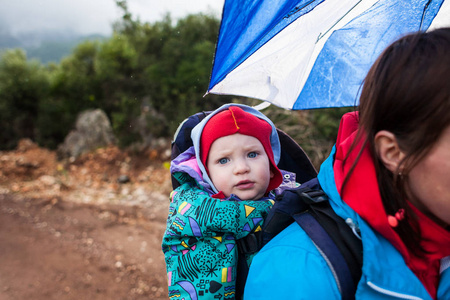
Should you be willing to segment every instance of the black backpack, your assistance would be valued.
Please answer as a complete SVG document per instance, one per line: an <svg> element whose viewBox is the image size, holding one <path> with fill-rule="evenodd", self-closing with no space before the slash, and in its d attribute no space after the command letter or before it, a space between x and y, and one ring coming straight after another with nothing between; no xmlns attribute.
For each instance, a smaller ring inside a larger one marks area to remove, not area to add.
<svg viewBox="0 0 450 300"><path fill-rule="evenodd" d="M278 168L296 173L296 181L302 185L298 188L286 190L275 199L275 203L264 223L262 231L249 234L244 238L237 241L239 256L236 284L236 299L242 298L249 268L244 257L248 254L257 252L275 236L292 223L297 222L310 237L332 270L343 299L354 299L357 284L361 276L362 258L362 245L360 240L345 221L337 215L331 207L326 194L322 191L316 177L317 173L309 158L303 150L294 140L281 130L277 129L282 149ZM193 145L190 135L193 128L211 112L199 112L185 119L179 126L174 136L171 159L173 159ZM180 185L172 175L172 185L174 189Z"/></svg>

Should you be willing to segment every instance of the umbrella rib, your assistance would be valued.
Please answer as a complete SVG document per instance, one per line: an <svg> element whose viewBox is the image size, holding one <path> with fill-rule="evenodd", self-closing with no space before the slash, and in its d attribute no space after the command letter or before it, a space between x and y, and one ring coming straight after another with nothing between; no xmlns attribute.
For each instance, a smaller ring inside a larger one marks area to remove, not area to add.
<svg viewBox="0 0 450 300"><path fill-rule="evenodd" d="M285 19L290 17L295 14L299 11L304 9L304 8L308 6L312 3L318 1L316 0L312 0L302 6L296 7L285 16L283 18Z"/></svg>
<svg viewBox="0 0 450 300"><path fill-rule="evenodd" d="M423 10L422 16L419 28L419 30L422 30L422 27L425 16L426 11L428 7L432 0L429 0L426 4Z"/></svg>
<svg viewBox="0 0 450 300"><path fill-rule="evenodd" d="M357 6L363 1L361 0L359 0L358 3L357 3L351 8L335 22L327 31L322 34L323 33L320 33L316 42L316 43L321 39L334 27L346 16ZM432 0L428 0L430 1Z"/></svg>

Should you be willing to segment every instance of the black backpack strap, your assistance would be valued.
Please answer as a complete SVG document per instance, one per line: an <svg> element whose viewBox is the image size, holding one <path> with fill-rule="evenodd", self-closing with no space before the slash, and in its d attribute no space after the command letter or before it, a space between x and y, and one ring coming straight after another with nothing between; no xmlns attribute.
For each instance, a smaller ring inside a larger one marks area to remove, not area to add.
<svg viewBox="0 0 450 300"><path fill-rule="evenodd" d="M263 237L262 231L257 231L259 232L254 232L250 233L245 237L238 240L237 239L237 244L239 253L251 254L255 253L261 249L262 247L262 235Z"/></svg>
<svg viewBox="0 0 450 300"><path fill-rule="evenodd" d="M342 218L337 215L332 208L326 196L322 190L315 190L307 189L305 190L297 190L299 196L304 202L309 204L309 209L293 215L295 220L309 236L321 254L327 262L334 275L343 299L354 299L357 285L361 276L362 260L362 244L360 240Z"/></svg>
<svg viewBox="0 0 450 300"><path fill-rule="evenodd" d="M275 204L268 214L263 226L263 245L267 244L270 240L287 227L294 222L292 215L307 210L309 207L309 203L305 202L299 195L299 191L314 190L319 190L320 188L317 178L311 180L304 183L298 188L285 190L282 194L277 196L275 200Z"/></svg>
<svg viewBox="0 0 450 300"><path fill-rule="evenodd" d="M249 270L249 268L244 254L240 253L238 255L237 271L238 270L236 278L236 280L235 299L243 299L244 292L246 280L248 276Z"/></svg>
<svg viewBox="0 0 450 300"><path fill-rule="evenodd" d="M341 293L342 299L354 299L356 287L353 282L350 270L346 263L344 258L334 242L324 229L312 215L306 212L306 213L297 214L293 216L296 221L308 235L326 260L335 278Z"/></svg>
<svg viewBox="0 0 450 300"><path fill-rule="evenodd" d="M263 240L263 232L261 231L249 233L247 236L236 241L238 249L238 257L236 285L236 299L239 299L243 297L244 290L246 281L248 275L249 269L246 258L246 254L252 254L257 252L262 248Z"/></svg>

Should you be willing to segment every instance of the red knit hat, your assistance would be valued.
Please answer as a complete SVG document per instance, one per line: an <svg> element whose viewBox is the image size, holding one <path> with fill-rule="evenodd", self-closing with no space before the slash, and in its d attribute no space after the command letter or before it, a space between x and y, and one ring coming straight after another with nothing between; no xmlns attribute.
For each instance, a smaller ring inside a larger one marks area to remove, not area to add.
<svg viewBox="0 0 450 300"><path fill-rule="evenodd" d="M235 106L229 106L226 110L222 111L211 117L203 128L200 140L200 155L201 161L208 172L206 163L209 151L212 144L218 138L238 133L257 138L261 143L270 161L270 167L274 175L271 179L266 193L278 187L282 182L282 175L275 162L270 140L272 131L272 126L264 120L259 118L252 114L243 110L239 107Z"/></svg>

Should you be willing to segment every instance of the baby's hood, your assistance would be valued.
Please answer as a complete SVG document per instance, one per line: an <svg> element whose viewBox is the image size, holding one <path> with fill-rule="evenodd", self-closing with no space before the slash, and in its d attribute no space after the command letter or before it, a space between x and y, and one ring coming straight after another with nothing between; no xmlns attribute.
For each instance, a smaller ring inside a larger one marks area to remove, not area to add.
<svg viewBox="0 0 450 300"><path fill-rule="evenodd" d="M271 138L270 139L275 163L278 164L280 159L281 148L279 139L277 131L275 126L272 121L268 118L262 113L254 108L246 105L240 104L226 104L220 107L211 113L206 117L198 124L194 127L191 133L191 139L192 139L196 155L197 162L200 170L202 172L203 180L207 182L211 186L215 193L219 192L213 184L206 171L206 169L201 160L199 155L200 151L200 138L204 128L209 119L218 113L222 111L227 109L231 106L235 106L239 107L246 112L250 113L259 118L264 120L270 124L272 128Z"/></svg>

